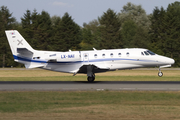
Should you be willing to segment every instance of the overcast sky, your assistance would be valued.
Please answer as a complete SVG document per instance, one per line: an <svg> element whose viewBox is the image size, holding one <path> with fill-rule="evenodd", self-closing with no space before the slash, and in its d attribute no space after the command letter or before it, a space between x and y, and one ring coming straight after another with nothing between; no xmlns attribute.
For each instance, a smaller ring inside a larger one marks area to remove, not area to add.
<svg viewBox="0 0 180 120"><path fill-rule="evenodd" d="M11 13L13 13L12 16L16 18L18 22L21 22L20 18L24 16L23 15L26 11L27 9L33 11L35 8L39 14L42 10L47 11L51 16L56 15L62 17L66 11L67 12L70 13L69 14L74 20L78 25L82 26L84 22L88 23L93 20L98 18L98 16L100 16L110 8L116 12L120 12L121 9L122 11L122 7L128 3L126 2L130 2L136 5L141 5L144 10L145 8L146 13L149 14L153 12L153 10L156 6L160 8L161 6L165 8L166 9L168 5L169 4L174 2L178 0L0 0L0 6L7 6Z"/></svg>

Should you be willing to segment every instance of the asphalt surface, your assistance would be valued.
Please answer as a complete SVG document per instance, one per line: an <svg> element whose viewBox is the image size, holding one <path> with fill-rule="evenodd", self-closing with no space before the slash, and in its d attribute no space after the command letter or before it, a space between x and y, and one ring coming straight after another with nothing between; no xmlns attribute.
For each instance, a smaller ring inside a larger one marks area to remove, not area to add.
<svg viewBox="0 0 180 120"><path fill-rule="evenodd" d="M142 91L180 91L180 81L96 81L92 83L88 83L87 81L0 81L0 91L101 91L105 90L122 91L135 91L133 90Z"/></svg>

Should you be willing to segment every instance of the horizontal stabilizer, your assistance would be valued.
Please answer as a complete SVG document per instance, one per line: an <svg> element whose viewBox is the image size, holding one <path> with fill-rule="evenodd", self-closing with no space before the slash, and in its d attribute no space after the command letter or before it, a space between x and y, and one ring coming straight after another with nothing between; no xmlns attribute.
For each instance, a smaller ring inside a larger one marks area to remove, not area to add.
<svg viewBox="0 0 180 120"><path fill-rule="evenodd" d="M24 54L32 55L34 53L32 52L26 48L17 48L17 53Z"/></svg>

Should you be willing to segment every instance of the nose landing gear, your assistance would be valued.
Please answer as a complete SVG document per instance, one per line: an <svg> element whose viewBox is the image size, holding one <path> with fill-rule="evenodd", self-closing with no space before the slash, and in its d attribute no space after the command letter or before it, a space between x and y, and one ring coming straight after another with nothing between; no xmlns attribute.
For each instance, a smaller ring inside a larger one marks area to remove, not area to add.
<svg viewBox="0 0 180 120"><path fill-rule="evenodd" d="M161 71L160 66L159 69L158 76L161 77L163 76L163 73Z"/></svg>

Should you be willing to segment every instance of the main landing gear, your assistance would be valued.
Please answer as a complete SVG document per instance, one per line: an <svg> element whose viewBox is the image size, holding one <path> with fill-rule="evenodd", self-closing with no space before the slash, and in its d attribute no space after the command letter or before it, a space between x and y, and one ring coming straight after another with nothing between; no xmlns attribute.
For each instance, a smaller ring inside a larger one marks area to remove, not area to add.
<svg viewBox="0 0 180 120"><path fill-rule="evenodd" d="M163 76L163 73L161 71L160 66L159 69L158 76L161 77Z"/></svg>
<svg viewBox="0 0 180 120"><path fill-rule="evenodd" d="M87 68L87 75L88 77L87 78L88 82L93 82L95 79L95 75L93 71L93 66L92 65L88 65Z"/></svg>
<svg viewBox="0 0 180 120"><path fill-rule="evenodd" d="M88 82L93 82L95 79L95 75L91 76L88 76L87 78Z"/></svg>

